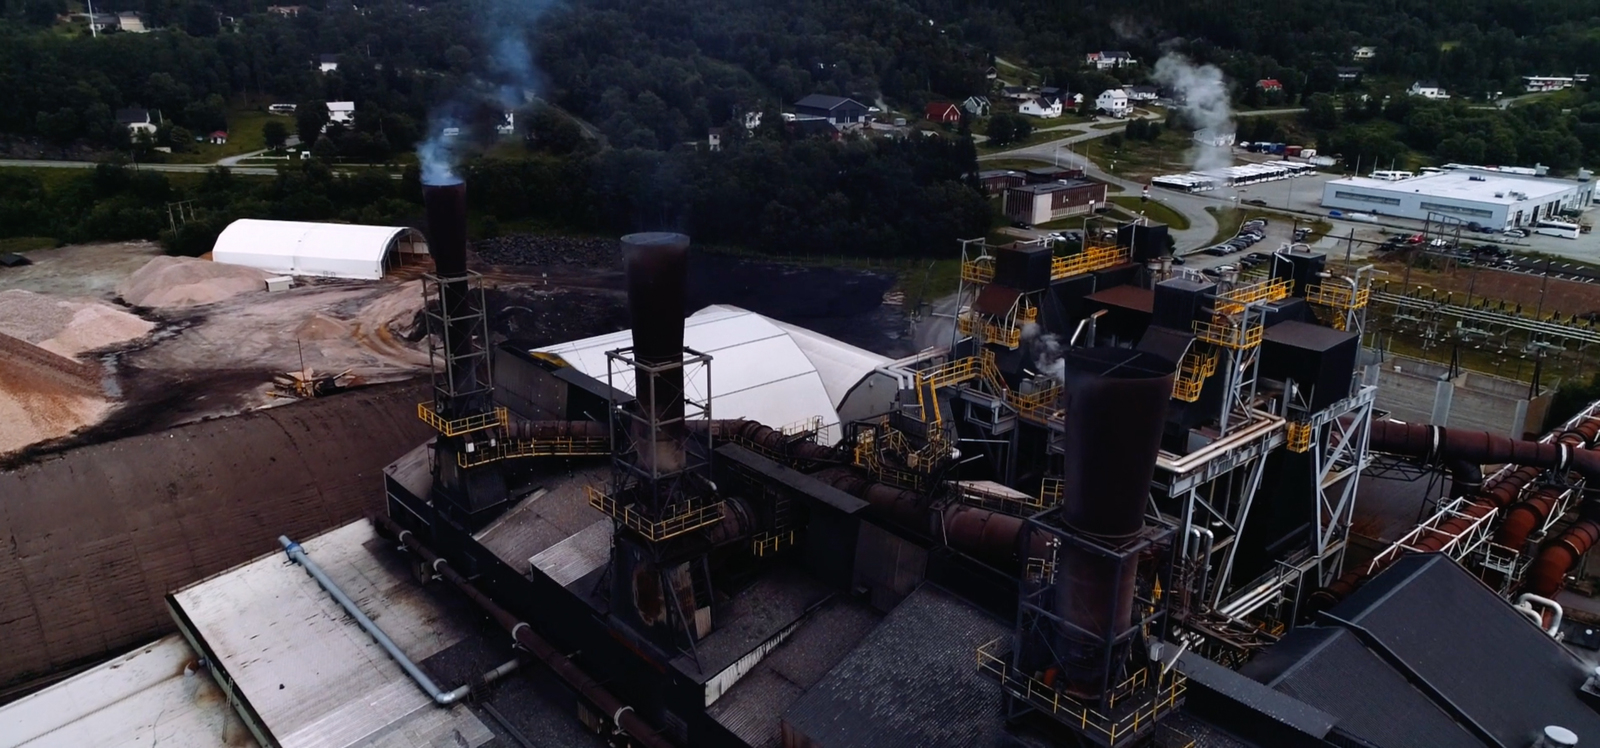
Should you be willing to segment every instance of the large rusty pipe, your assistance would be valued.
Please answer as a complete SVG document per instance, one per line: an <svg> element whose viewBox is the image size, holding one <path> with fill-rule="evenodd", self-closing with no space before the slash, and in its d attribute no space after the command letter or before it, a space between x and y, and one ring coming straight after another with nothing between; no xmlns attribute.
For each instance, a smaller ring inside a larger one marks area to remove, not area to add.
<svg viewBox="0 0 1600 748"><path fill-rule="evenodd" d="M632 435L642 470L653 476L670 474L681 470L686 463L684 448L684 373L682 368L689 237L664 231L629 234L621 239L633 340L633 356L636 362L635 395L641 415L659 426L652 431L648 424L641 424Z"/></svg>
<svg viewBox="0 0 1600 748"><path fill-rule="evenodd" d="M511 635L517 643L547 665L559 677L632 738L648 748L674 748L673 744L664 738L641 717L554 646L534 632L530 624L520 620L500 606L425 545L412 533L384 515L373 515L372 521L416 554L437 574L474 602Z"/></svg>
<svg viewBox="0 0 1600 748"><path fill-rule="evenodd" d="M1600 519L1586 518L1573 524L1554 541L1540 552L1527 574L1524 591L1544 597L1552 597L1560 590L1567 572L1571 571L1582 557L1600 538Z"/></svg>
<svg viewBox="0 0 1600 748"><path fill-rule="evenodd" d="M1539 490L1526 500L1514 504L1507 510L1505 519L1497 530L1495 543L1520 552L1532 531L1547 519L1564 490L1552 487Z"/></svg>
<svg viewBox="0 0 1600 748"><path fill-rule="evenodd" d="M817 464L824 463L838 463L844 456L844 452L837 447L825 446L809 440L792 440L784 433L753 420L743 419L715 419L704 421L692 421L687 424L692 433L700 434L708 431L713 439L719 441L742 441L758 445L770 453L782 455L797 462Z"/></svg>

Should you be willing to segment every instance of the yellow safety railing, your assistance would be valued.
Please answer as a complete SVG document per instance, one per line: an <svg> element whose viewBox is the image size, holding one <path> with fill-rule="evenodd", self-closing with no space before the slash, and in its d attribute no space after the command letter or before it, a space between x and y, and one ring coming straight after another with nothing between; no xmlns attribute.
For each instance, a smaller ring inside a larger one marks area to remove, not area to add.
<svg viewBox="0 0 1600 748"><path fill-rule="evenodd" d="M503 440L491 445L484 443L475 444L472 452L457 452L457 463L465 469L504 459L551 456L603 456L611 454L609 439L605 437L560 437L558 438L522 440Z"/></svg>
<svg viewBox="0 0 1600 748"><path fill-rule="evenodd" d="M1246 305L1254 303L1275 301L1287 298L1291 289L1291 283L1285 279L1271 279L1236 288L1218 295L1216 310L1219 314L1236 314L1244 311Z"/></svg>
<svg viewBox="0 0 1600 748"><path fill-rule="evenodd" d="M1017 412L1022 417L1033 422L1044 423L1059 410L1056 406L1061 390L1060 385L1056 384L1034 393L1025 395L1012 392L1008 394L1006 400Z"/></svg>
<svg viewBox="0 0 1600 748"><path fill-rule="evenodd" d="M1128 262L1130 257L1129 249L1112 246L1091 246L1076 254L1062 257L1054 257L1052 261L1052 281L1068 277L1111 267Z"/></svg>
<svg viewBox="0 0 1600 748"><path fill-rule="evenodd" d="M1306 298L1307 302L1343 310L1351 310L1365 307L1370 300L1371 292L1370 288L1353 289L1347 286L1335 284L1308 286Z"/></svg>
<svg viewBox="0 0 1600 748"><path fill-rule="evenodd" d="M783 532L771 533L762 533L753 539L753 553L759 557L775 553L786 547L792 547L796 542L796 533L792 530Z"/></svg>
<svg viewBox="0 0 1600 748"><path fill-rule="evenodd" d="M959 317L958 322L958 328L963 335L976 336L976 331L982 329L984 341L1003 345L1009 348L1015 348L1019 346L1021 341L1021 328L1014 325L998 324L991 322L980 324L975 314L970 313Z"/></svg>
<svg viewBox="0 0 1600 748"><path fill-rule="evenodd" d="M1263 328L1261 324L1249 324L1242 322L1236 325L1226 325L1200 321L1193 322L1196 338L1202 341L1234 350L1244 350L1254 348L1262 342Z"/></svg>
<svg viewBox="0 0 1600 748"><path fill-rule="evenodd" d="M986 284L992 281L995 272L992 257L982 257L976 259L963 262L961 266L961 280L968 282L982 284Z"/></svg>
<svg viewBox="0 0 1600 748"><path fill-rule="evenodd" d="M495 408L491 411L455 419L446 419L434 410L431 403L418 403L417 410L418 417L445 436L456 436L477 431L501 427L508 423L507 409L503 407Z"/></svg>
<svg viewBox="0 0 1600 748"><path fill-rule="evenodd" d="M1218 357L1216 352L1195 348L1186 353L1182 360L1174 383L1172 397L1183 402L1194 402L1198 400L1206 379L1216 372Z"/></svg>
<svg viewBox="0 0 1600 748"><path fill-rule="evenodd" d="M1115 718L1105 715L1035 678L1012 669L1002 656L1008 637L1002 637L979 647L977 651L977 661L979 669L996 676L1008 693L1085 731L1093 730L1103 736L1101 740L1106 746L1131 745L1143 738L1160 717L1177 709L1186 690L1186 677L1175 671L1159 677L1153 689L1149 687L1149 668L1142 669L1112 690L1109 700L1113 707L1118 700L1143 698L1148 700Z"/></svg>
<svg viewBox="0 0 1600 748"><path fill-rule="evenodd" d="M870 429L859 432L853 455L854 464L866 469L880 482L921 491L926 481L926 476L885 464L879 454L881 450L899 453L903 455L912 454L908 443L903 434L896 430L885 428L881 442Z"/></svg>
<svg viewBox="0 0 1600 748"><path fill-rule="evenodd" d="M1048 559L1034 557L1026 559L1025 566L1025 578L1049 584L1054 583L1055 569L1055 561Z"/></svg>
<svg viewBox="0 0 1600 748"><path fill-rule="evenodd" d="M1289 421L1286 426L1286 446L1288 450L1298 453L1303 453L1309 451L1312 433L1312 426L1309 422Z"/></svg>
<svg viewBox="0 0 1600 748"><path fill-rule="evenodd" d="M612 496L592 486L584 486L589 505L614 519L618 523L635 531L649 541L658 542L716 523L722 519L723 501L718 501L707 504L691 502L672 509L674 513L660 519L652 519L637 512L632 505L620 506Z"/></svg>
<svg viewBox="0 0 1600 748"><path fill-rule="evenodd" d="M1063 498L1064 492L1064 482L1062 478L1056 477L1048 477L1043 480L1041 488L1041 498L1047 506L1054 506L1060 504Z"/></svg>

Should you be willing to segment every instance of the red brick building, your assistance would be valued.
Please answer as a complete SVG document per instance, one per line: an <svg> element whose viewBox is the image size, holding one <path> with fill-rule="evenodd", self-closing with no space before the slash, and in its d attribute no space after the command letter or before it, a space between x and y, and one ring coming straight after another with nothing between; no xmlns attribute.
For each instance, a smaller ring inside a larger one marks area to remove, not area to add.
<svg viewBox="0 0 1600 748"><path fill-rule="evenodd" d="M1106 200L1106 186L1102 183L1084 180L1066 180L1053 183L1027 184L1006 189L1004 199L1004 213L1011 220L1036 225L1077 215L1089 214L1097 205L1103 205Z"/></svg>

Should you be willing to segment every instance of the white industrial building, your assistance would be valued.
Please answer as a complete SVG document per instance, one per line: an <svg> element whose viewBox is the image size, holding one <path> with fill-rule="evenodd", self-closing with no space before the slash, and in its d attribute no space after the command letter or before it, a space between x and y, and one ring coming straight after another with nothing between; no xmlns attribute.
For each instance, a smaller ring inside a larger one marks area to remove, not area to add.
<svg viewBox="0 0 1600 748"><path fill-rule="evenodd" d="M1589 181L1576 181L1508 173L1504 171L1464 167L1397 180L1356 177L1330 181L1324 187L1322 207L1421 220L1440 220L1441 216L1497 228L1532 225L1542 219L1557 218L1563 210L1584 210L1594 202L1594 183Z"/></svg>
<svg viewBox="0 0 1600 748"><path fill-rule="evenodd" d="M305 222L241 219L231 223L219 236L213 248L213 259L217 262L248 266L283 274L362 279L380 279L390 270L408 262L420 261L427 253L426 240L421 232L413 228Z"/></svg>
<svg viewBox="0 0 1600 748"><path fill-rule="evenodd" d="M686 319L684 345L713 357L709 373L704 367L689 367L685 372L685 387L690 399L702 400L714 387L713 418L748 418L778 427L819 420L826 444L842 437L838 424L884 411L897 389L897 383L881 370L893 360L823 335L732 306L714 305L700 310ZM577 370L602 382L608 382L608 367L612 365L605 352L631 345L631 331L623 331L541 348L537 352L555 355ZM633 371L624 365L609 375L609 385L630 394L634 393Z"/></svg>

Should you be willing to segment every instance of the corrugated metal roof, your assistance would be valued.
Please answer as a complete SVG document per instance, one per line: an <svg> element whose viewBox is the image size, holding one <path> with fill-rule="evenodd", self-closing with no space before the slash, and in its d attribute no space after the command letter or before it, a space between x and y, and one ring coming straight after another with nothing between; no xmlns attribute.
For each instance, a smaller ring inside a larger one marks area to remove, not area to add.
<svg viewBox="0 0 1600 748"><path fill-rule="evenodd" d="M894 609L870 635L787 711L783 720L799 733L822 746L872 746L882 748L937 746L995 746L1023 744L1005 731L1000 686L978 673L975 655L978 646L1010 632L1007 626L943 589L925 584Z"/></svg>
<svg viewBox="0 0 1600 748"><path fill-rule="evenodd" d="M285 748L332 748L359 744L383 733L424 741L397 745L428 745L428 736L448 729L475 747L492 737L464 705L442 711L302 568L276 552L176 592L172 597L271 734ZM387 551L390 544L378 539L367 521L357 521L302 542L306 552L413 660L422 661L468 636L467 624L442 613L411 576L402 557Z"/></svg>
<svg viewBox="0 0 1600 748"><path fill-rule="evenodd" d="M704 367L691 367L686 373L686 389L696 400L713 393L712 414L713 418L749 418L777 428L820 416L828 426L839 422L836 409L850 389L875 368L890 360L815 333L804 332L749 311L719 304L701 310L685 320L685 345L714 357L708 373ZM623 331L537 349L561 356L569 365L602 382L607 382L609 363L605 352L632 345L631 331ZM634 394L633 372L625 367L611 373L611 385L630 394Z"/></svg>
<svg viewBox="0 0 1600 748"><path fill-rule="evenodd" d="M214 246L213 259L218 262L249 266L287 274L366 279L382 279L384 256L397 239L407 239L416 253L425 251L425 240L420 232L410 228L326 223L241 219L233 222L221 232Z"/></svg>
<svg viewBox="0 0 1600 748"><path fill-rule="evenodd" d="M0 744L22 748L106 748L131 745L168 746L175 748L213 748L219 744L244 748L257 745L204 668L197 666L198 657L179 634L173 634L25 698L0 707Z"/></svg>

